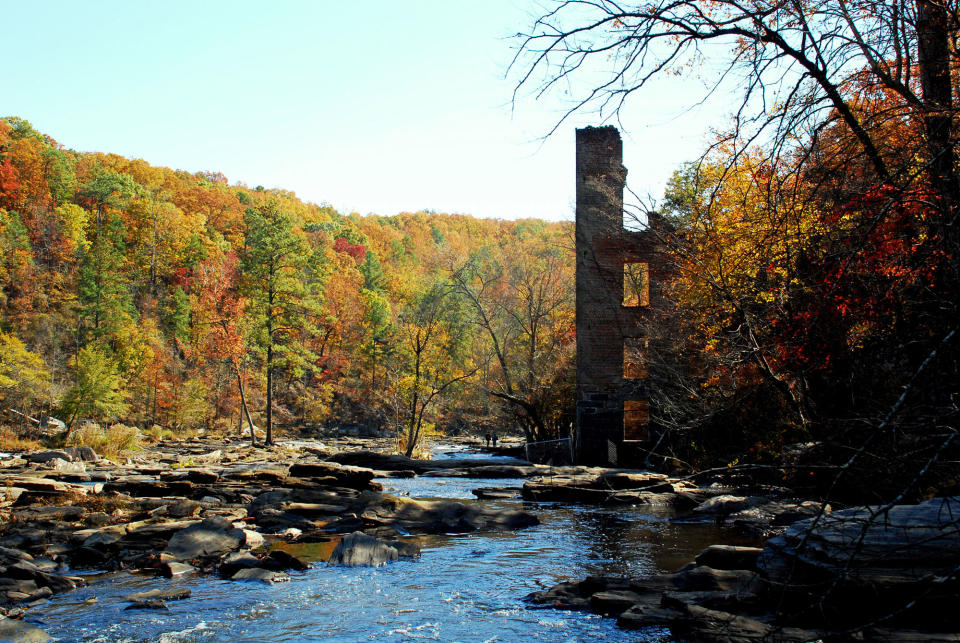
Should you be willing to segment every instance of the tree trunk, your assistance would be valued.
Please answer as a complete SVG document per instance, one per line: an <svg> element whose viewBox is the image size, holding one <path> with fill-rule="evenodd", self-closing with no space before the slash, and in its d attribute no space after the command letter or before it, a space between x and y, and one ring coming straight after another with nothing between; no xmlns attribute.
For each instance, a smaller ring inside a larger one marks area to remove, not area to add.
<svg viewBox="0 0 960 643"><path fill-rule="evenodd" d="M960 193L955 167L955 157L952 139L952 85L949 64L950 18L943 0L917 0L917 22L918 60L924 107L924 121L929 152L933 186L944 199L947 210L953 210Z"/></svg>
<svg viewBox="0 0 960 643"><path fill-rule="evenodd" d="M251 443L252 445L256 445L255 429L245 399L245 392L240 371L239 368L235 368L235 373L237 378L238 388L241 400L241 424L244 416L246 417L250 431Z"/></svg>
<svg viewBox="0 0 960 643"><path fill-rule="evenodd" d="M267 326L266 383L266 418L265 439L264 443L267 445L273 445L273 420L272 416L273 380L273 315L274 297L275 295L273 285L268 288L268 301L266 322ZM271 285L275 270L271 268Z"/></svg>

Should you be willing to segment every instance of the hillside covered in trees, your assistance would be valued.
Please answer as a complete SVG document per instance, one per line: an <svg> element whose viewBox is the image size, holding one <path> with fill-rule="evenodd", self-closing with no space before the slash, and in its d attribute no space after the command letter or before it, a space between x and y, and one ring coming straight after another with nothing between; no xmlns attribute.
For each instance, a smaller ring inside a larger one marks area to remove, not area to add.
<svg viewBox="0 0 960 643"><path fill-rule="evenodd" d="M503 221L421 212L390 217L344 215L327 206L301 202L293 193L230 184L221 174L176 171L113 155L70 151L20 118L8 117L0 123L0 400L9 424L19 420L8 408L30 416L55 415L71 428L83 420L185 431L206 428L235 431L252 423L266 430L269 440L277 427L300 429L356 424L398 432L404 449L435 428L520 425L531 435L557 432L571 421L573 332L572 225L529 220Z"/></svg>

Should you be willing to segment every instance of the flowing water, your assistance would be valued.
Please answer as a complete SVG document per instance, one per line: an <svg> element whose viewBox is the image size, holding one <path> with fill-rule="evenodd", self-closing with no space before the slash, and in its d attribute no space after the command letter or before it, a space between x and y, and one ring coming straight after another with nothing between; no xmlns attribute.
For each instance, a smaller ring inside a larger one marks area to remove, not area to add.
<svg viewBox="0 0 960 643"><path fill-rule="evenodd" d="M319 562L306 572L290 572L291 581L274 585L197 576L175 581L117 573L90 576L88 587L55 597L49 603L29 611L27 620L44 628L51 636L64 641L519 641L671 641L668 631L655 629L633 632L617 629L614 619L581 613L532 608L522 600L525 595L564 580L579 579L591 574L642 575L672 570L688 562L709 543L737 542L736 536L709 525L673 524L650 508L607 508L513 501L486 501L492 506L521 508L538 514L541 525L515 532L423 537L421 557L376 568L329 567L322 561L331 553L334 542L284 546L289 552ZM523 481L432 477L381 480L386 491L410 497L472 499L471 489L482 486L519 486ZM192 589L190 599L168 603L169 611L125 610L124 595L170 585Z"/></svg>

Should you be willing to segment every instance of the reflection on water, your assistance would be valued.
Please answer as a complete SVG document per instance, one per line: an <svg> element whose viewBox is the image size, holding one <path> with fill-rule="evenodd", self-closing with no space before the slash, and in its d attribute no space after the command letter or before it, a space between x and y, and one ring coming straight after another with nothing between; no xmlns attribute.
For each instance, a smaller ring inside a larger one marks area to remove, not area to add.
<svg viewBox="0 0 960 643"><path fill-rule="evenodd" d="M434 460L447 460L451 459L466 460L480 460L491 463L506 462L515 462L515 458L508 456L495 455L485 452L472 450L465 446L453 444L437 444L430 447L431 454Z"/></svg>
<svg viewBox="0 0 960 643"><path fill-rule="evenodd" d="M495 501L491 505L535 511L542 521L539 526L516 532L421 537L422 557L415 561L403 560L377 569L330 567L321 562L307 572L292 572L290 582L271 586L253 582L230 582L211 577L194 577L175 581L115 574L93 580L90 587L56 597L49 604L30 611L28 619L62 640L107 641L404 641L415 640L506 641L527 640L558 641L670 641L665 631L653 629L639 633L619 630L614 621L587 614L528 608L521 597L566 579L579 579L589 574L642 575L672 570L691 560L707 544L738 541L711 525L675 525L643 508L605 508ZM467 480L460 478L385 479L387 488L416 497L468 497L470 487L517 484L522 481ZM190 599L169 603L169 611L125 610L124 594L170 585L189 587L193 593ZM326 560L337 543L333 541L281 546L292 553L317 561ZM93 605L84 603L93 596L99 600Z"/></svg>
<svg viewBox="0 0 960 643"><path fill-rule="evenodd" d="M384 492L399 496L407 496L413 498L441 498L463 500L477 500L471 490L481 487L505 487L520 488L523 483L523 479L513 478L502 479L494 478L477 479L457 477L418 477L409 478L384 478L376 480L384 486Z"/></svg>

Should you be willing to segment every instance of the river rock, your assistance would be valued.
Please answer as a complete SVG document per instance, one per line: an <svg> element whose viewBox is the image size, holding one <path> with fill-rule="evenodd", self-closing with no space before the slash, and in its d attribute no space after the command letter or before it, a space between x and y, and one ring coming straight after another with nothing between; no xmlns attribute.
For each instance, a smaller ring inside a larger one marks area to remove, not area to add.
<svg viewBox="0 0 960 643"><path fill-rule="evenodd" d="M472 490L472 493L479 499L504 499L511 500L517 498L520 492L520 488L506 487L480 487Z"/></svg>
<svg viewBox="0 0 960 643"><path fill-rule="evenodd" d="M635 489L646 489L663 483L668 480L668 476L664 474L649 472L617 471L609 471L601 474L597 480L596 484L607 487L614 490ZM673 488L665 488L660 491L673 491Z"/></svg>
<svg viewBox="0 0 960 643"><path fill-rule="evenodd" d="M85 515L86 511L83 507L70 505L35 505L14 511L14 516L17 520L26 522L33 521L64 521L71 522L79 520Z"/></svg>
<svg viewBox="0 0 960 643"><path fill-rule="evenodd" d="M54 593L61 593L70 591L86 583L81 578L70 576L63 576L43 571L31 562L25 560L21 560L7 567L4 575L10 579L31 581L36 584L35 588L27 593L32 593L41 587L47 587ZM16 591L24 591L23 588L18 587Z"/></svg>
<svg viewBox="0 0 960 643"><path fill-rule="evenodd" d="M147 599L136 601L124 608L126 610L150 609L151 610L169 610L164 600L156 599Z"/></svg>
<svg viewBox="0 0 960 643"><path fill-rule="evenodd" d="M695 558L696 564L719 570L752 570L756 568L757 559L763 550L761 548L729 545L710 545Z"/></svg>
<svg viewBox="0 0 960 643"><path fill-rule="evenodd" d="M49 636L44 630L29 623L20 620L12 619L0 615L0 641L5 641L11 643L43 643L50 640Z"/></svg>
<svg viewBox="0 0 960 643"><path fill-rule="evenodd" d="M416 460L401 455L389 454L362 450L360 451L344 451L330 456L326 461L347 465L363 467L371 469L391 471L400 470L411 470L421 473L431 469L424 461Z"/></svg>
<svg viewBox="0 0 960 643"><path fill-rule="evenodd" d="M200 557L223 554L240 548L246 542L243 530L234 528L229 522L221 518L213 517L185 528L175 533L170 539L164 552L169 555L179 560L193 560Z"/></svg>
<svg viewBox="0 0 960 643"><path fill-rule="evenodd" d="M390 496L385 496L370 504L361 516L364 522L377 526L393 526L409 533L461 533L482 529L496 530L503 529L519 529L539 524L539 520L531 514L516 510L505 510L474 504L469 505L453 501L428 501Z"/></svg>
<svg viewBox="0 0 960 643"><path fill-rule="evenodd" d="M289 475L289 467L275 463L258 463L260 464L240 465L236 465L222 472L221 475L230 479L246 482L261 482L271 484L282 484Z"/></svg>
<svg viewBox="0 0 960 643"><path fill-rule="evenodd" d="M82 485L68 483L36 476L9 476L4 481L11 486L23 488L27 491L51 495L58 494L71 493L79 495L87 495L89 489Z"/></svg>
<svg viewBox="0 0 960 643"><path fill-rule="evenodd" d="M203 454L191 456L194 461L206 464L214 464L218 463L222 460L223 454L220 449L217 449Z"/></svg>
<svg viewBox="0 0 960 643"><path fill-rule="evenodd" d="M223 576L229 578L233 576L238 570L262 566L262 561L257 557L247 551L243 552L236 552L229 554L222 559L219 568L219 573Z"/></svg>
<svg viewBox="0 0 960 643"><path fill-rule="evenodd" d="M370 566L377 567L399 559L399 555L397 549L374 537L359 531L345 536L336 547L328 561L332 565L359 566Z"/></svg>
<svg viewBox="0 0 960 643"><path fill-rule="evenodd" d="M779 537L768 540L757 565L763 581L773 596L772 600L781 601L795 611L807 608L827 609L833 621L855 624L871 621L882 616L902 613L899 619L922 624L933 631L954 632L960 629L960 612L945 606L953 604L960 591L960 579L955 571L960 567L960 497L934 498L915 505L852 508L794 523Z"/></svg>
<svg viewBox="0 0 960 643"><path fill-rule="evenodd" d="M246 568L238 571L231 578L231 580L251 580L272 583L290 581L289 577L279 572L260 568Z"/></svg>
<svg viewBox="0 0 960 643"><path fill-rule="evenodd" d="M57 459L69 462L73 460L73 456L63 450L47 450L26 454L25 458L28 462L37 463L46 463Z"/></svg>
<svg viewBox="0 0 960 643"><path fill-rule="evenodd" d="M198 571L190 565L177 562L164 562L160 567L160 573L165 577L170 578L174 578Z"/></svg>
<svg viewBox="0 0 960 643"><path fill-rule="evenodd" d="M690 513L694 517L698 517L713 520L723 520L730 515L748 508L768 502L768 498L757 497L726 495L720 495L708 499L692 509Z"/></svg>
<svg viewBox="0 0 960 643"><path fill-rule="evenodd" d="M221 478L219 474L208 469L190 469L186 471L186 478L194 483L203 484L209 484L217 482Z"/></svg>
<svg viewBox="0 0 960 643"><path fill-rule="evenodd" d="M21 487L12 487L0 486L0 501L12 502L16 502L26 490Z"/></svg>
<svg viewBox="0 0 960 643"><path fill-rule="evenodd" d="M770 501L738 511L726 517L726 521L743 530L760 535L768 535L781 532L782 528L800 520L815 516L821 512L828 513L832 510L830 506L811 501L798 502L784 501Z"/></svg>
<svg viewBox="0 0 960 643"><path fill-rule="evenodd" d="M264 537L260 532L249 529L243 529L245 540L244 547L251 549L255 549L264 545L265 541Z"/></svg>
<svg viewBox="0 0 960 643"><path fill-rule="evenodd" d="M191 590L187 588L171 588L167 589L155 589L143 592L138 592L127 595L124 600L130 602L135 602L149 600L173 601L185 599L191 597Z"/></svg>
<svg viewBox="0 0 960 643"><path fill-rule="evenodd" d="M596 592L589 597L591 610L597 613L607 615L618 615L628 610L643 599L641 595L630 591L623 590L619 591L610 591Z"/></svg>
<svg viewBox="0 0 960 643"><path fill-rule="evenodd" d="M267 562L271 568L284 569L293 569L299 571L305 571L310 568L310 565L290 553L279 549L277 549L270 552Z"/></svg>
<svg viewBox="0 0 960 643"><path fill-rule="evenodd" d="M126 534L126 528L122 527L109 527L101 529L97 529L83 540L82 546L99 550L110 548L117 544Z"/></svg>
<svg viewBox="0 0 960 643"><path fill-rule="evenodd" d="M16 578L0 577L0 592L7 594L15 594L23 596L29 596L38 590L38 585L33 579L25 578Z"/></svg>
<svg viewBox="0 0 960 643"><path fill-rule="evenodd" d="M92 447L86 446L73 446L64 448L62 451L68 454L73 460L78 461L97 463L101 459Z"/></svg>
<svg viewBox="0 0 960 643"><path fill-rule="evenodd" d="M583 476L555 476L548 478L540 478L526 481L522 488L522 497L527 500L538 501L549 501L572 502L594 504L602 504L611 494L611 490L594 488L595 478Z"/></svg>
<svg viewBox="0 0 960 643"><path fill-rule="evenodd" d="M396 549L400 558L418 558L421 554L421 549L419 543L415 541L385 540L384 542L388 545Z"/></svg>
<svg viewBox="0 0 960 643"><path fill-rule="evenodd" d="M620 614L617 619L618 626L628 629L640 629L652 627L668 627L682 617L684 613L657 605L655 600L649 603L642 603L636 604Z"/></svg>
<svg viewBox="0 0 960 643"><path fill-rule="evenodd" d="M16 549L3 546L0 546L0 562L10 563L22 560L30 561L34 559L29 553Z"/></svg>
<svg viewBox="0 0 960 643"><path fill-rule="evenodd" d="M692 564L671 574L666 574L662 576L676 589L688 592L694 591L705 592L734 592L749 593L752 584L755 579L755 572L748 570L722 570L700 565Z"/></svg>
<svg viewBox="0 0 960 643"><path fill-rule="evenodd" d="M43 468L65 474L82 474L86 472L86 467L83 461L74 461L58 458L54 458L43 463Z"/></svg>
<svg viewBox="0 0 960 643"><path fill-rule="evenodd" d="M201 503L196 501L186 499L182 499L167 506L166 514L171 517L177 518L181 518L193 516L197 514L201 511L202 507Z"/></svg>
<svg viewBox="0 0 960 643"><path fill-rule="evenodd" d="M374 472L368 468L344 465L333 462L311 461L300 461L290 466L289 475L294 477L328 479L331 486L339 486L356 489L370 489L370 483L374 476Z"/></svg>

